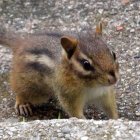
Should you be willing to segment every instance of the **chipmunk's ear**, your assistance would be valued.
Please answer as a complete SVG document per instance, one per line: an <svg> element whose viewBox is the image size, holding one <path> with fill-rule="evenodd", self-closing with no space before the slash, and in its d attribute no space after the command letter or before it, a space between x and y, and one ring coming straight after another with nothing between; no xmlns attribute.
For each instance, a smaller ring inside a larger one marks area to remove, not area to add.
<svg viewBox="0 0 140 140"><path fill-rule="evenodd" d="M96 30L95 34L98 36L102 36L102 23L101 22L96 26Z"/></svg>
<svg viewBox="0 0 140 140"><path fill-rule="evenodd" d="M67 36L63 36L61 39L61 44L64 49L66 52L69 59L71 58L74 53L78 43L78 40L72 37Z"/></svg>

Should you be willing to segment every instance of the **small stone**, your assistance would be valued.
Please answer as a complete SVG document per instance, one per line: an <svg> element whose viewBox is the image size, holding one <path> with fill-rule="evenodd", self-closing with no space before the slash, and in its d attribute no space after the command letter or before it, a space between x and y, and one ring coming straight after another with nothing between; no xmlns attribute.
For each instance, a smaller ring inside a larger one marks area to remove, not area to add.
<svg viewBox="0 0 140 140"><path fill-rule="evenodd" d="M136 116L140 116L140 111L137 111L135 112Z"/></svg>
<svg viewBox="0 0 140 140"><path fill-rule="evenodd" d="M7 98L3 98L3 101L6 102L7 100Z"/></svg>
<svg viewBox="0 0 140 140"><path fill-rule="evenodd" d="M60 133L61 131L62 130L57 130L57 133Z"/></svg>
<svg viewBox="0 0 140 140"><path fill-rule="evenodd" d="M12 128L11 126L10 131L17 131L17 129L13 127Z"/></svg>
<svg viewBox="0 0 140 140"><path fill-rule="evenodd" d="M98 11L101 15L103 13L103 9L99 9Z"/></svg>
<svg viewBox="0 0 140 140"><path fill-rule="evenodd" d="M88 140L89 138L90 137L84 136L80 139L83 140Z"/></svg>
<svg viewBox="0 0 140 140"><path fill-rule="evenodd" d="M134 29L130 29L131 34L132 32L136 32L135 31Z"/></svg>
<svg viewBox="0 0 140 140"><path fill-rule="evenodd" d="M70 139L70 134L66 134L65 137L65 138Z"/></svg>
<svg viewBox="0 0 140 140"><path fill-rule="evenodd" d="M59 133L56 135L60 138L64 137L63 133Z"/></svg>
<svg viewBox="0 0 140 140"><path fill-rule="evenodd" d="M92 133L96 132L96 128L94 127L92 127L91 130Z"/></svg>
<svg viewBox="0 0 140 140"><path fill-rule="evenodd" d="M53 138L50 138L50 140L57 140L59 138L55 137L51 137Z"/></svg>
<svg viewBox="0 0 140 140"><path fill-rule="evenodd" d="M9 131L6 133L11 136L13 135L13 132Z"/></svg>
<svg viewBox="0 0 140 140"><path fill-rule="evenodd" d="M120 129L117 130L115 135L117 136L115 137L121 137L121 132L118 130Z"/></svg>
<svg viewBox="0 0 140 140"><path fill-rule="evenodd" d="M68 127L64 127L63 129L62 127L62 132L65 133L65 134L70 132L70 128Z"/></svg>
<svg viewBox="0 0 140 140"><path fill-rule="evenodd" d="M127 69L127 72L131 72L131 69Z"/></svg>

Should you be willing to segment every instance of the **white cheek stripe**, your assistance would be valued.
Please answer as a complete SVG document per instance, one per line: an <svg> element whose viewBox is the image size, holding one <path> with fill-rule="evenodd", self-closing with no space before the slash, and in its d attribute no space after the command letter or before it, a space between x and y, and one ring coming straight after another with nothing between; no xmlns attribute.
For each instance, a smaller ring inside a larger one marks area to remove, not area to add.
<svg viewBox="0 0 140 140"><path fill-rule="evenodd" d="M39 56L31 54L30 55L26 55L25 58L27 61L36 62L40 62L38 63L43 64L50 68L54 68L55 64L53 60L49 57L46 55L37 55Z"/></svg>

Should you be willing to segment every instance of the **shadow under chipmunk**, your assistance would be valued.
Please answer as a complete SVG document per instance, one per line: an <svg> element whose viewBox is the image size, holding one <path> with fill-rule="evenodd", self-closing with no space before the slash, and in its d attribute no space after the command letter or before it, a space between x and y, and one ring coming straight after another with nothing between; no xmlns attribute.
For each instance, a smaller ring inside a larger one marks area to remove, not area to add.
<svg viewBox="0 0 140 140"><path fill-rule="evenodd" d="M47 103L40 105L36 106L32 106L33 112L34 112L33 116L28 117L30 116L25 117L28 122L28 120L32 120L41 119L39 120L48 119L65 119L69 118L68 114L64 112L62 108L56 103L56 99L50 99ZM84 110L84 115L85 115L87 119L91 119L98 120L100 119L105 120L107 119L106 115L100 110L100 113L94 105L89 105L91 106L87 106ZM22 117L21 120L22 122Z"/></svg>

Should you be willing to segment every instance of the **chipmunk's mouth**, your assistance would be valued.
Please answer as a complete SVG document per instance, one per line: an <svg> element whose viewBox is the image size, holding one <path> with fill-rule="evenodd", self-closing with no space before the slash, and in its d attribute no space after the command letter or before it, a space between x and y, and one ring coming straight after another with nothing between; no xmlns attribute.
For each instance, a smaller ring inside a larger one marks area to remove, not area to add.
<svg viewBox="0 0 140 140"><path fill-rule="evenodd" d="M108 79L104 81L98 81L99 86L111 86L116 84L117 83L117 79L115 78L113 79Z"/></svg>

